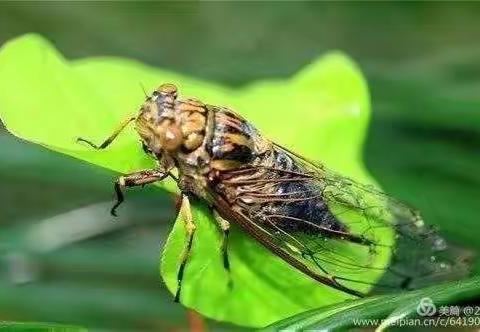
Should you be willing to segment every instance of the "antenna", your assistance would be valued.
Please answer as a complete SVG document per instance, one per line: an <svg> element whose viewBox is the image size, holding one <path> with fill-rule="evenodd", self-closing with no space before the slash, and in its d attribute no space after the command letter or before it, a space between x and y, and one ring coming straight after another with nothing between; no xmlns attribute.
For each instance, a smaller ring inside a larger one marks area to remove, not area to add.
<svg viewBox="0 0 480 332"><path fill-rule="evenodd" d="M146 91L145 87L142 82L139 82L140 85L147 101L149 98L149 96Z"/></svg>

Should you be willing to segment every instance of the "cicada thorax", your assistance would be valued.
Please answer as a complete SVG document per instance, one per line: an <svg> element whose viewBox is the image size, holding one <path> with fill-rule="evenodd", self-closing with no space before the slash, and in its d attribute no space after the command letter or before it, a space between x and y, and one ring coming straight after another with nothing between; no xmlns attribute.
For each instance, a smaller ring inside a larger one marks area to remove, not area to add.
<svg viewBox="0 0 480 332"><path fill-rule="evenodd" d="M174 157L179 163L179 167L183 167L182 162L186 162L190 166L197 166L205 164L209 164L211 168L221 170L237 168L249 163L264 149L264 141L253 127L239 116L228 109L206 105L198 100L193 99L177 100L177 91L174 85L166 84L159 87L147 100L142 107L136 121L137 130L148 148L155 153L167 153Z"/></svg>
<svg viewBox="0 0 480 332"><path fill-rule="evenodd" d="M248 165L252 162L267 149L268 142L261 137L254 127L229 109L206 105L200 101L195 99L178 100L176 88L172 85L166 84L159 87L147 100L142 107L136 121L136 127L142 139L147 150L152 152L160 161L169 160L178 170L182 183L188 182L186 186L196 193L203 192L203 188L206 184L205 180L218 172L235 169Z"/></svg>
<svg viewBox="0 0 480 332"><path fill-rule="evenodd" d="M193 99L181 100L177 100L177 94L175 86L166 84L159 87L147 100L142 107L136 122L136 128L148 149L154 153L158 158L169 157L175 161L177 167L183 167L183 165L196 166L206 163L208 158L205 155L206 134L208 130L209 113L205 105L199 101Z"/></svg>

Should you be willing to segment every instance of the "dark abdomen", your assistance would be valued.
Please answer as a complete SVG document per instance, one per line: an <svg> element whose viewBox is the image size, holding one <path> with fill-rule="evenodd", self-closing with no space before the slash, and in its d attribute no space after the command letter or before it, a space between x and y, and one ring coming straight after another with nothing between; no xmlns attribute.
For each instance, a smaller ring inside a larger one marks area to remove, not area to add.
<svg viewBox="0 0 480 332"><path fill-rule="evenodd" d="M239 170L222 173L224 184L220 181L217 186L216 190L225 196L231 203L241 208L243 213L256 223L260 223L270 231L283 231L287 233L298 232L315 235L316 234L328 236L333 233L324 230L330 230L336 232L347 232L347 228L331 213L323 198L323 185L319 179L312 177L304 166L297 163L282 150L273 150L268 153L257 158L250 167L246 167L243 172Z"/></svg>

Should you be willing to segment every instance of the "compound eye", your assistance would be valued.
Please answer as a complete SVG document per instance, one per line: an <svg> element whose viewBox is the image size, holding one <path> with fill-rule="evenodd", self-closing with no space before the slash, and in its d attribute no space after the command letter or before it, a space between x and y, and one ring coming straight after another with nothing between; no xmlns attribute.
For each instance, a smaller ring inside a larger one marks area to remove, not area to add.
<svg viewBox="0 0 480 332"><path fill-rule="evenodd" d="M176 125L172 125L167 127L164 135L162 144L163 148L169 151L173 151L179 148L183 141L183 135L180 129Z"/></svg>

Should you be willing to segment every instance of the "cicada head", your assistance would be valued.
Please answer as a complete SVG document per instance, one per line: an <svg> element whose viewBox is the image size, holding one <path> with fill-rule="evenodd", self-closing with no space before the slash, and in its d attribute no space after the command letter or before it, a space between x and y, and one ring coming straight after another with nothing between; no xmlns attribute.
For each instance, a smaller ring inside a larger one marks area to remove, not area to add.
<svg viewBox="0 0 480 332"><path fill-rule="evenodd" d="M175 113L175 103L177 95L177 88L171 84L164 84L157 88L153 93L145 102L142 106L136 121L136 129L147 147L154 153L159 153L162 151L167 151L171 152L176 150L182 145L184 138Z"/></svg>

